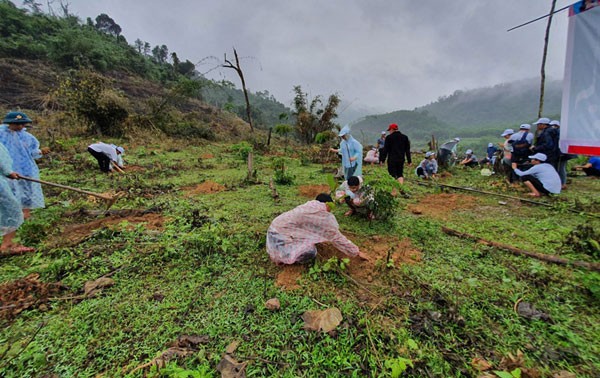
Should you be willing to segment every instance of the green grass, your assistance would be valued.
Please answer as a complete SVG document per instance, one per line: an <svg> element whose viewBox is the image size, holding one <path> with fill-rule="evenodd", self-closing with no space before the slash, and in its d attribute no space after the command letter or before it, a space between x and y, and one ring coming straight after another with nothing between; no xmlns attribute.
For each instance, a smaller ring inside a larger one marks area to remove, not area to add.
<svg viewBox="0 0 600 378"><path fill-rule="evenodd" d="M441 233L441 225L527 250L559 255L573 260L596 261L592 256L563 244L568 234L581 225L600 227L600 220L567 209L597 213L599 181L574 176L569 189L557 199L542 199L552 207L536 206L468 192L449 192L470 198L468 207L446 210L444 218L413 214L409 209L427 196L440 194L439 188L416 185L408 167L406 189L411 198L402 198L396 216L385 222L344 217L341 205L334 212L342 229L361 241L377 236L392 240L410 238L412 245L421 251L422 261L413 265L395 261L395 268L379 268L375 282L355 282L342 270L305 269L298 290L286 291L274 284L281 269L270 262L264 247L266 229L274 217L309 199L299 196L298 185L328 183L321 165L301 163L297 158L286 159L286 170L295 177L292 185L276 185L281 200L274 203L268 183L274 174L273 161L277 156L255 156L257 184L246 183L246 163L228 145L176 146L165 144L127 149L127 163L147 167L144 171L109 177L96 172L93 160L84 153L42 164L42 178L99 192L119 189L128 193L113 209L156 209L165 217L165 228L159 232L140 225L99 230L81 243L65 247L52 247L67 225L94 220L65 215L79 208L98 209L102 205L89 202L86 195L46 188L48 209L37 210L18 234L22 240L39 248L36 254L3 258L0 268L0 281L5 283L37 272L43 282L61 282L67 287L62 296L79 295L85 282L109 274L116 284L92 298L51 300L46 308L30 309L3 323L0 333L0 376L121 377L157 356L182 335L207 335L210 340L189 357L172 361L161 374L155 369L138 370L133 376L177 376L179 371L196 371L199 376L219 376L216 367L229 343L240 341L234 356L238 361L248 361L247 377L392 376L392 369L406 359L411 361L402 376L470 377L479 375L470 362L475 357L485 358L497 370L503 370L502 359L521 350L524 356L523 368L534 369L547 377L560 370L575 371L580 378L600 375L600 347L599 274L522 257ZM305 331L300 317L305 311L337 306L345 319L331 335ZM454 169L453 176L440 180L445 183L513 195L521 194L503 186L501 177L481 177L476 170ZM527 320L513 310L518 301L531 303L550 316L551 321ZM226 191L190 196L181 189L209 180L225 185ZM281 300L281 310L272 313L263 304L273 296ZM373 179L380 167L365 167L365 180ZM215 158L197 158L210 152Z"/></svg>

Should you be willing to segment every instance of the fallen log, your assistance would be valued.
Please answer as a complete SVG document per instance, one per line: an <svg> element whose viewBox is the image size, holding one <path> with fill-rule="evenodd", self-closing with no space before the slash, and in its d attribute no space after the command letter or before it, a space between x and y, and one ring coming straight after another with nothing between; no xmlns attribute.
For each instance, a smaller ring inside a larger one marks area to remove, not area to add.
<svg viewBox="0 0 600 378"><path fill-rule="evenodd" d="M482 244L505 250L517 255L531 257L544 261L557 264L574 266L587 269L594 271L600 271L600 263L587 262L581 261L572 261L553 255L523 250L509 245L483 239L476 236L465 233L442 226L442 231L449 235L472 240Z"/></svg>

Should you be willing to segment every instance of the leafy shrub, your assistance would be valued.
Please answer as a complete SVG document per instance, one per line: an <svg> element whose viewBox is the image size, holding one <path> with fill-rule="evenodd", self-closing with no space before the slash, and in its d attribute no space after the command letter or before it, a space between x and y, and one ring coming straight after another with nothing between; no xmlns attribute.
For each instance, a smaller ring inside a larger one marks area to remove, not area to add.
<svg viewBox="0 0 600 378"><path fill-rule="evenodd" d="M376 219L383 220L387 220L393 216L396 213L400 203L399 196L402 190L399 183L385 172L382 171L375 174L378 176L370 181L365 193L366 196L371 196L375 199L370 203L368 207L373 213Z"/></svg>
<svg viewBox="0 0 600 378"><path fill-rule="evenodd" d="M580 225L572 230L565 238L563 242L563 250L565 247L573 250L573 251L587 254L595 258L600 258L600 231L594 229L594 227L586 225Z"/></svg>
<svg viewBox="0 0 600 378"><path fill-rule="evenodd" d="M216 137L212 129L201 125L196 124L192 122L187 121L183 122L177 123L170 127L166 127L164 130L167 135L175 137L195 138L199 138L209 140L215 140Z"/></svg>
<svg viewBox="0 0 600 378"><path fill-rule="evenodd" d="M253 148L248 142L244 141L240 142L240 143L232 145L231 148L232 152L237 153L237 154L243 161L247 161L249 155L253 150Z"/></svg>
<svg viewBox="0 0 600 378"><path fill-rule="evenodd" d="M81 71L74 71L60 83L59 88L54 94L55 100L60 106L72 112L79 118L86 122L89 126L90 131L109 136L121 136L124 131L123 124L129 114L129 104L127 99L120 93L109 87L108 79L90 71L83 70Z"/></svg>
<svg viewBox="0 0 600 378"><path fill-rule="evenodd" d="M284 185L290 185L293 183L295 176L287 172L285 166L286 162L284 158L279 158L274 160L273 164L274 172L274 181L279 184Z"/></svg>

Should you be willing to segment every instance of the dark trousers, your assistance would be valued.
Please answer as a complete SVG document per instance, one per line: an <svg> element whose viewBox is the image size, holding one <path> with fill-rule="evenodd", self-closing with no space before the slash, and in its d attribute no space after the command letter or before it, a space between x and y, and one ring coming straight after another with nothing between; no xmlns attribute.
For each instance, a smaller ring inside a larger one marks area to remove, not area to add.
<svg viewBox="0 0 600 378"><path fill-rule="evenodd" d="M585 172L587 176L595 176L600 177L600 170L596 169L592 167L588 167L590 168L583 168L584 173Z"/></svg>
<svg viewBox="0 0 600 378"><path fill-rule="evenodd" d="M404 160L400 161L392 161L388 160L388 173L393 177L396 179L403 177Z"/></svg>
<svg viewBox="0 0 600 378"><path fill-rule="evenodd" d="M550 192L544 188L543 184L536 178L534 176L530 175L525 175L527 176L522 176L521 179L523 182L527 182L527 181L531 182L535 189L539 191L540 193L541 194L546 195L550 194Z"/></svg>
<svg viewBox="0 0 600 378"><path fill-rule="evenodd" d="M99 167L102 172L108 173L110 170L110 158L106 155L104 153L98 152L89 147L88 146L88 151L93 157L97 159Z"/></svg>

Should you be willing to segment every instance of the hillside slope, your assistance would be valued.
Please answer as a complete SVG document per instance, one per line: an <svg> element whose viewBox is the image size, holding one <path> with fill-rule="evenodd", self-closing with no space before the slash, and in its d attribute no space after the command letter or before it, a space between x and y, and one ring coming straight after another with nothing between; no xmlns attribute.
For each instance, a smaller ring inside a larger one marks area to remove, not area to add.
<svg viewBox="0 0 600 378"><path fill-rule="evenodd" d="M384 114L370 115L352 123L352 127L356 135L364 135L364 141L371 143L389 123L397 123L402 131L418 142L426 140L433 134L440 140L456 136L475 138L486 138L497 137L501 130L508 127L515 127L522 123L533 122L537 117L539 94L539 79L531 79L463 91L455 91L452 95L440 97L436 102L410 110L401 110ZM544 115L553 118L559 118L561 108L562 86L561 81L551 81L546 83L544 103Z"/></svg>

